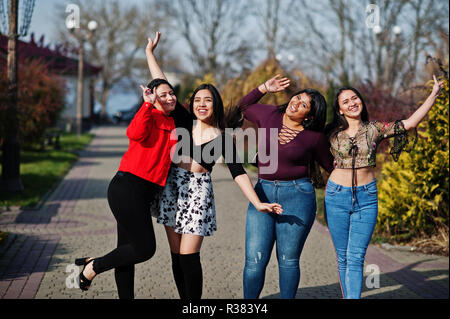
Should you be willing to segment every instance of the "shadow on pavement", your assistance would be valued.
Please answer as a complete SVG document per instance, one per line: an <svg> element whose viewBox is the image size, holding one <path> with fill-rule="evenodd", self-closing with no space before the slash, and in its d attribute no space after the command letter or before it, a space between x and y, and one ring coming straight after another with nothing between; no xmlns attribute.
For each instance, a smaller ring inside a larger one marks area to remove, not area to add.
<svg viewBox="0 0 450 319"><path fill-rule="evenodd" d="M397 271L385 274L381 274L379 280L379 287L383 289L372 288L368 288L365 283L371 279L366 276L364 277L362 294L364 299L410 299L414 298L427 299L448 299L449 295L448 284L449 286L448 269L435 270L415 271L411 270L423 262L418 262L409 265ZM296 299L342 299L340 285L336 282L335 284L312 287L305 287L298 289ZM261 299L280 299L280 293L266 296ZM443 277L439 279L430 279L434 277ZM394 279L399 283L392 284Z"/></svg>

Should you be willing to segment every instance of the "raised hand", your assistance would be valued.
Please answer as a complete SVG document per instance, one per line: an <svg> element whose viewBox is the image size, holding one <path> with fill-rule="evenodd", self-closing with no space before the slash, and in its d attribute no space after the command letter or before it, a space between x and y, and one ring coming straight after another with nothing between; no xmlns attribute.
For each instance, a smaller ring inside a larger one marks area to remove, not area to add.
<svg viewBox="0 0 450 319"><path fill-rule="evenodd" d="M143 98L145 102L149 102L153 104L155 104L154 103L156 99L156 95L155 91L153 94L150 89L150 88L140 85L141 88L143 92Z"/></svg>
<svg viewBox="0 0 450 319"><path fill-rule="evenodd" d="M258 211L262 212L271 213L281 214L283 211L283 210L280 204L276 203L260 203L255 207Z"/></svg>
<svg viewBox="0 0 450 319"><path fill-rule="evenodd" d="M159 41L161 33L157 31L155 35L155 37L153 41L149 36L148 41L148 43L145 50L146 52L146 54L153 54L153 52L157 45Z"/></svg>
<svg viewBox="0 0 450 319"><path fill-rule="evenodd" d="M433 87L432 92L431 94L436 97L439 96L440 92L444 85L444 81L438 82L438 81L435 75L433 75L434 84Z"/></svg>
<svg viewBox="0 0 450 319"><path fill-rule="evenodd" d="M267 92L274 93L282 91L286 89L290 84L290 80L286 77L280 78L282 76L279 74L274 77L264 82L264 86L267 91Z"/></svg>

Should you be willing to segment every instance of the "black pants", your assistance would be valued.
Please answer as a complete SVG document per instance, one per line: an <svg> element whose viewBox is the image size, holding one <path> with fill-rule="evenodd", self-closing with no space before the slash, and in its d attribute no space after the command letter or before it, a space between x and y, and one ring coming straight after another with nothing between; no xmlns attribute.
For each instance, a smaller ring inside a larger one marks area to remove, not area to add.
<svg viewBox="0 0 450 319"><path fill-rule="evenodd" d="M102 257L95 259L93 265L96 275L114 268L115 270L115 278L120 299L130 299L134 298L134 265L148 260L154 255L156 248L156 243L154 231L150 213L150 202L157 199L156 195L160 193L162 187L129 173L119 171L111 181L108 190L108 201L113 214L117 222L118 239L117 248Z"/></svg>

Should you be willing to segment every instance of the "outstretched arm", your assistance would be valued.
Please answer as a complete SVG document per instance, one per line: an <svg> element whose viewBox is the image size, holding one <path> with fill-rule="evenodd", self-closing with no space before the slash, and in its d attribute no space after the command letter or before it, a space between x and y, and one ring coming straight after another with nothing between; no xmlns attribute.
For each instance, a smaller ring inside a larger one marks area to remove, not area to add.
<svg viewBox="0 0 450 319"><path fill-rule="evenodd" d="M402 121L406 130L417 127L417 126L423 119L429 111L433 105L436 99L439 95L444 83L443 81L439 82L433 74L434 85L431 93L422 105L407 119Z"/></svg>
<svg viewBox="0 0 450 319"><path fill-rule="evenodd" d="M254 89L240 100L237 106L244 115L246 119L260 126L260 119L265 118L265 114L274 110L277 106L273 105L257 104L259 100L263 97L265 93L269 92L273 93L282 91L289 86L290 80L286 78L279 79L280 75L276 75L276 76L268 80L262 84L257 88Z"/></svg>
<svg viewBox="0 0 450 319"><path fill-rule="evenodd" d="M149 70L153 79L159 78L161 79L168 80L159 66L153 53L153 52L157 45L159 41L161 33L160 32L156 32L155 37L155 39L148 38L148 43L145 50L148 64Z"/></svg>
<svg viewBox="0 0 450 319"><path fill-rule="evenodd" d="M234 181L237 183L244 194L248 199L255 207L258 211L272 213L281 214L283 210L280 204L276 203L262 203L254 190L252 183L249 178L247 174L242 174L235 177Z"/></svg>

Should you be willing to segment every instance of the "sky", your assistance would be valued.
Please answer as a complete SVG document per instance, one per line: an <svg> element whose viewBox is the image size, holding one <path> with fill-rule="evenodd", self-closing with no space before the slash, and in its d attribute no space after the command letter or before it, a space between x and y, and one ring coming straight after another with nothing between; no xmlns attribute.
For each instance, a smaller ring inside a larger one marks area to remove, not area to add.
<svg viewBox="0 0 450 319"><path fill-rule="evenodd" d="M35 0L35 5L29 31L28 32L27 36L20 38L21 40L29 42L31 33L34 33L35 41L38 41L43 34L45 38L44 44L52 43L51 48L57 41L57 30L55 26L60 18L57 15L57 6L62 6L64 7L74 2L67 0ZM128 92L120 92L116 91L111 93L109 99L107 107L108 114L113 115L116 111L131 108L136 102L136 97L134 92L126 93ZM139 3L143 0L127 0L127 3ZM100 104L96 102L95 110L100 111ZM66 27L64 22L61 27ZM20 26L20 19L19 21L19 28Z"/></svg>
<svg viewBox="0 0 450 319"><path fill-rule="evenodd" d="M62 19L58 15L58 8L63 7L63 8L75 1L73 0L35 0L35 5L29 31L27 36L20 39L24 41L29 41L31 33L34 33L35 40L38 41L42 35L45 35L45 44L52 44L52 46L57 43L58 29L66 27L65 21L59 21ZM126 109L131 107L135 102L135 93L131 91L128 95L126 92L113 92L114 96L110 96L107 108L108 108L108 113L112 114L119 109ZM146 1L143 0L126 0L126 4L140 4ZM184 45L182 40L176 43L175 47ZM1 0L5 5L9 0ZM185 65L190 65L190 63L182 63ZM19 0L19 4L23 2L23 0ZM21 12L19 7L19 18ZM19 19L19 28L21 22ZM61 22L61 26L57 25ZM181 52L184 50L176 50ZM179 58L183 58L182 54Z"/></svg>
<svg viewBox="0 0 450 319"><path fill-rule="evenodd" d="M57 30L60 28L66 28L65 21L61 21L61 17L57 15L59 7L68 7L66 6L75 2L72 0L35 0L35 5L28 35L19 39L27 42L30 41L31 33L34 33L34 37L35 41L39 41L40 37L44 34L44 44L46 45L51 44L50 48L53 48L53 45L58 43L58 34ZM107 107L107 112L111 115L119 110L128 109L136 103L136 92L124 92L120 87L116 86L110 94ZM179 53L183 51L183 41L181 40L174 44L174 48L178 48ZM127 0L126 4L142 4L144 0ZM19 5L19 29L21 24L21 9ZM95 109L96 111L100 109L100 104L96 103ZM190 61L182 64L187 66L191 65ZM0 0L6 4L7 0ZM68 11L67 16L71 13ZM19 0L20 4L23 0ZM179 57L183 60L183 56ZM61 23L60 27L57 25Z"/></svg>
<svg viewBox="0 0 450 319"><path fill-rule="evenodd" d="M35 5L32 19L28 36L23 38L25 41L29 39L31 32L35 32L35 39L39 39L41 35L45 34L46 42L50 42L55 43L57 38L57 33L55 27L56 21L58 20L56 7L60 5L64 7L74 2L69 0L35 0ZM141 3L143 0L127 0L127 3ZM64 23L61 27L65 27Z"/></svg>

